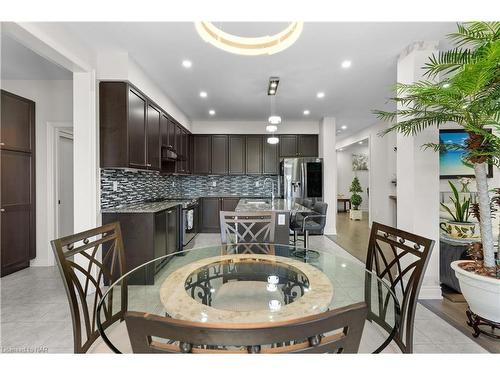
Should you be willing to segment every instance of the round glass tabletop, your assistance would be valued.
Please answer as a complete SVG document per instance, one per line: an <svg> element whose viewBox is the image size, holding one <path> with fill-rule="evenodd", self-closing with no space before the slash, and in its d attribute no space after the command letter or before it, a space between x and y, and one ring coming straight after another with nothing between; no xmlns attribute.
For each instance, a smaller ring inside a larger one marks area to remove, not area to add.
<svg viewBox="0 0 500 375"><path fill-rule="evenodd" d="M317 251L314 257L304 259L295 257L296 247L276 244L259 246L244 244L232 245L218 245L193 249L155 259L137 267L121 277L108 287L98 306L98 328L104 341L115 352L128 353L132 352L124 321L118 321L110 325L106 324L107 318L121 312L134 311L202 323L236 324L282 322L313 315L360 302L366 302L368 310L359 351L364 353L379 352L389 344L396 332L400 316L400 308L396 297L386 282L364 268L361 262L345 258L328 251Z"/></svg>

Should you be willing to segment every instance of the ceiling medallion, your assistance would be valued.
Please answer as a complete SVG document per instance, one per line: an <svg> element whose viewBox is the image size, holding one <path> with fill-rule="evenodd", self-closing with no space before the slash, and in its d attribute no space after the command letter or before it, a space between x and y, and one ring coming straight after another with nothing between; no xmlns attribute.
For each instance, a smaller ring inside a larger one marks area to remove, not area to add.
<svg viewBox="0 0 500 375"><path fill-rule="evenodd" d="M271 55L282 51L291 46L297 40L301 33L303 28L303 22L291 22L285 29L278 33L270 36L256 37L241 37L227 33L218 28L211 22L202 21L200 22L195 22L196 29L202 39L218 48L234 54L258 56L256 55Z"/></svg>

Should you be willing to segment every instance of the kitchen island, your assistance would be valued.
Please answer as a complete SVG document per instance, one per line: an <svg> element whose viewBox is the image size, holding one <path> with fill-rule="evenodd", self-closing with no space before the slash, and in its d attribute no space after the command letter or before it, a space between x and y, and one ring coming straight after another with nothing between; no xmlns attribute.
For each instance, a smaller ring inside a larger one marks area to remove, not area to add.
<svg viewBox="0 0 500 375"><path fill-rule="evenodd" d="M295 200L285 199L249 199L245 198L239 200L238 204L236 207L235 211L246 212L267 212L271 211L276 213L275 234L275 243L289 245L290 228L289 230L290 216L298 212L310 212L310 209L295 202Z"/></svg>

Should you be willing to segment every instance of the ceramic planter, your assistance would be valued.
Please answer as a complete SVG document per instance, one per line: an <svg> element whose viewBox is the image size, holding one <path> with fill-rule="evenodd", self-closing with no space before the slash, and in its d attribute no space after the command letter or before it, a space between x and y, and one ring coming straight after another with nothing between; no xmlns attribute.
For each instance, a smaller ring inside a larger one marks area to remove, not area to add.
<svg viewBox="0 0 500 375"><path fill-rule="evenodd" d="M362 211L360 210L351 209L349 213L349 216L351 220L362 220Z"/></svg>
<svg viewBox="0 0 500 375"><path fill-rule="evenodd" d="M443 231L447 233L450 237L464 239L473 238L477 238L476 229L476 224L471 222L458 222L451 221L445 222L440 223L440 226Z"/></svg>
<svg viewBox="0 0 500 375"><path fill-rule="evenodd" d="M479 275L469 271L467 271L458 266L458 264L466 262L462 260L452 262L451 266L454 271L456 276L459 280L461 291L469 306L471 311L481 317L494 322L500 322L500 279Z"/></svg>

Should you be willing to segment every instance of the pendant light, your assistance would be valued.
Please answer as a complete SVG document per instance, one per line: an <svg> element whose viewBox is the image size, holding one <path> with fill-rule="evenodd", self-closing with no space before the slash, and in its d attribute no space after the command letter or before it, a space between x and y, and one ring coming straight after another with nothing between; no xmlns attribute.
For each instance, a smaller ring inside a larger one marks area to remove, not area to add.
<svg viewBox="0 0 500 375"><path fill-rule="evenodd" d="M269 125L266 126L266 131L272 134L271 135L271 136L267 138L267 143L271 144L275 144L279 143L279 138L274 135L276 134L274 134L278 129L277 124L278 126L281 122L281 117L275 114L275 95L271 95L270 97L271 103L270 101L270 106L271 114L268 119Z"/></svg>

